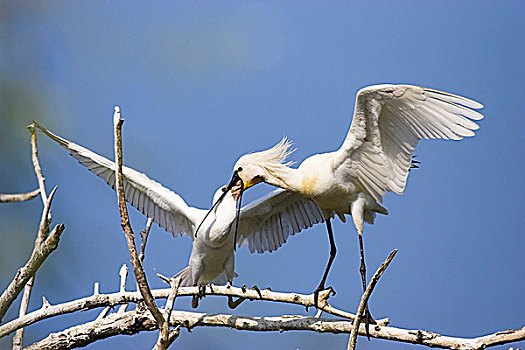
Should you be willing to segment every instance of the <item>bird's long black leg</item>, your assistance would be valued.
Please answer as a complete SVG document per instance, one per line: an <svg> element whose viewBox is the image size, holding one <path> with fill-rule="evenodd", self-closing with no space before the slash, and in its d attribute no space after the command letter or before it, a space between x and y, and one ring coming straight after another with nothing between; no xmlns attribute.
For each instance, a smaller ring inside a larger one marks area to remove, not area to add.
<svg viewBox="0 0 525 350"><path fill-rule="evenodd" d="M199 303L200 295L200 286L199 288L199 293L195 295L193 295L191 304L192 308L197 308ZM196 286L197 286L197 284L193 285Z"/></svg>
<svg viewBox="0 0 525 350"><path fill-rule="evenodd" d="M328 218L326 221L327 230L330 244L330 254L328 262L321 281L317 288L314 292L314 303L316 308L318 308L318 298L319 292L325 289L325 283L330 269L337 252L330 219Z"/></svg>
<svg viewBox="0 0 525 350"><path fill-rule="evenodd" d="M228 306L230 309L234 309L238 307L240 304L246 300L246 298L242 297L240 297L236 300L235 301L231 295L229 295L228 298Z"/></svg>
<svg viewBox="0 0 525 350"><path fill-rule="evenodd" d="M360 265L360 272L362 281L363 291L364 292L365 291L367 286L366 283L366 267L364 257L364 247L362 235L362 232L358 231L358 235L360 248L360 260L361 258Z"/></svg>
<svg viewBox="0 0 525 350"><path fill-rule="evenodd" d="M201 283L197 285L198 287L198 294L193 296L191 306L192 304L192 308L197 308L199 303L199 300L204 298L204 297L206 294L206 288L207 284ZM210 288L211 290L211 286L210 284Z"/></svg>
<svg viewBox="0 0 525 350"><path fill-rule="evenodd" d="M367 287L366 282L366 268L364 256L364 248L362 235L362 231L358 229L358 234L360 249L360 256L361 260L360 269L361 276L363 288L364 293ZM365 313L364 317L365 321L365 326L367 337L370 341L369 328L369 324L374 324L376 323L369 312L368 303L365 307Z"/></svg>

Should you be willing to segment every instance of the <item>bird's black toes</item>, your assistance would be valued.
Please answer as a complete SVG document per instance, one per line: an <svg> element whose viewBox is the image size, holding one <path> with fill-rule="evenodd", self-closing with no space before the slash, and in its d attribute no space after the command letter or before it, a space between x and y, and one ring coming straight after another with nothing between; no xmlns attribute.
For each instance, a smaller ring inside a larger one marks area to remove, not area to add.
<svg viewBox="0 0 525 350"><path fill-rule="evenodd" d="M260 290L258 286L257 285L253 285L255 286L252 286L252 289L256 291L261 299L262 299L262 295Z"/></svg>

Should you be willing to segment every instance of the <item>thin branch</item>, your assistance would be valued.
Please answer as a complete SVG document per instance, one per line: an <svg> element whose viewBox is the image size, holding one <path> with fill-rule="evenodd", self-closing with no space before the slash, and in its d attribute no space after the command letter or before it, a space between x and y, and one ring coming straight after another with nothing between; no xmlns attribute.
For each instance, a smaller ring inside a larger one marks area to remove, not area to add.
<svg viewBox="0 0 525 350"><path fill-rule="evenodd" d="M150 230L153 222L151 218L148 218L147 221L145 229L142 231L140 231L141 239L141 243L139 252L139 258L141 262L142 263L143 263L145 256L145 249Z"/></svg>
<svg viewBox="0 0 525 350"><path fill-rule="evenodd" d="M150 290L145 273L144 273L141 261L138 257L134 239L134 234L130 224L125 199L123 179L122 168L123 159L122 152L122 125L124 121L120 116L120 108L115 106L113 119L114 125L115 153L116 169L116 187L122 228L125 234L126 239L136 280L140 291L148 308L154 317L158 324L159 330L159 337L154 349L166 349L166 345L169 337L169 326L167 321L162 314L156 304Z"/></svg>
<svg viewBox="0 0 525 350"><path fill-rule="evenodd" d="M120 293L125 292L126 284L128 272L128 268L126 264L123 264L119 271L120 281L120 286L119 291L122 292Z"/></svg>
<svg viewBox="0 0 525 350"><path fill-rule="evenodd" d="M191 330L196 327L222 327L240 330L257 331L265 332L270 331L312 331L322 333L351 333L354 324L349 321L291 315L285 315L277 317L250 317L221 314L209 315L202 313L179 311L173 311L169 320L170 326L179 326ZM150 313L135 310L122 314L112 314L104 319L91 322L55 333L32 345L28 349L68 349L81 346L85 346L97 340L121 334L135 334L142 331L152 331L157 329L157 323ZM510 330L496 333L492 335L471 339L453 338L425 331L409 330L375 325L370 330L370 335L376 338L429 346L438 348L479 350L494 346L513 342L525 339L525 327L518 330ZM365 326L361 325L359 329L359 335L366 335Z"/></svg>
<svg viewBox="0 0 525 350"><path fill-rule="evenodd" d="M0 194L0 203L17 202L30 200L34 198L39 194L40 194L40 189L37 189L27 193L15 194Z"/></svg>
<svg viewBox="0 0 525 350"><path fill-rule="evenodd" d="M373 290L379 279L382 275L390 263L397 253L397 249L394 249L389 255L385 261L381 264L373 276L366 289L362 296L356 315L357 317L354 322L350 336L347 349L350 350L354 350L356 346L357 342L357 336L359 331L359 327L369 298Z"/></svg>
<svg viewBox="0 0 525 350"><path fill-rule="evenodd" d="M48 216L51 204L56 188L54 188L48 199L44 208L34 248L30 258L26 264L18 270L12 281L0 297L0 322L12 303L18 296L31 277L33 276L44 261L57 247L60 236L65 227L64 224L57 225L46 239L47 233L49 229L49 225Z"/></svg>
<svg viewBox="0 0 525 350"><path fill-rule="evenodd" d="M47 201L47 196L44 183L45 179L42 175L42 171L39 163L38 156L37 142L36 137L36 133L34 124L30 124L28 127L31 135L32 156L32 160L35 173L36 174L43 203L45 204Z"/></svg>
<svg viewBox="0 0 525 350"><path fill-rule="evenodd" d="M109 307L105 307L100 313L97 317L96 320L99 320L105 318L108 314L111 309L111 307L107 306ZM127 305L126 303L125 305Z"/></svg>
<svg viewBox="0 0 525 350"><path fill-rule="evenodd" d="M34 276L31 277L25 286L19 312L19 317L23 317L27 312L28 304L34 281ZM22 349L23 341L24 328L18 329L13 338L13 350L17 350Z"/></svg>
<svg viewBox="0 0 525 350"><path fill-rule="evenodd" d="M123 264L120 270L119 269L120 283L120 287L119 291L122 293L126 292L125 291L128 272L128 268L126 264ZM122 304L117 312L122 313L126 311L128 304L126 303L127 304Z"/></svg>
<svg viewBox="0 0 525 350"><path fill-rule="evenodd" d="M178 278L174 280L170 280L170 293L167 300L165 307L166 319L169 319L174 306L174 304L176 297L177 297L179 288L182 281L180 278Z"/></svg>
<svg viewBox="0 0 525 350"><path fill-rule="evenodd" d="M55 193L57 189L56 185L51 192L44 205L38 231L37 237L35 241L35 247L40 247L47 237L48 237L50 221L50 213L52 201Z"/></svg>
<svg viewBox="0 0 525 350"><path fill-rule="evenodd" d="M167 300L164 310L166 324L165 328L160 330L158 340L155 349L159 349L161 348L166 349L177 339L180 334L180 326L178 326L174 329L169 329L169 320L171 316L173 309L175 300L182 280L178 279L175 280L171 279L170 282L170 293Z"/></svg>
<svg viewBox="0 0 525 350"><path fill-rule="evenodd" d="M40 309L0 326L0 338L1 338L21 328L51 317L75 312L83 310L88 310L103 307L112 307L123 304L130 303L137 303L144 300L139 292L120 292L109 294L96 294L83 298L61 304L53 305L46 309ZM260 291L260 295L256 290L239 288L238 287L213 285L213 288L206 286L206 295L241 297L246 299L279 302L298 305L305 307L305 308L314 307L314 294L307 295L295 293L274 292L267 289ZM177 292L177 297L190 296L199 294L199 287L180 287ZM152 290L153 296L157 299L161 298L165 299L169 297L171 288L160 289ZM354 316L344 311L331 307L331 310L324 310L338 317L341 314L346 314ZM378 325L387 325L390 319L377 320ZM323 290L319 296L319 301L325 295ZM330 312L335 309L337 312Z"/></svg>

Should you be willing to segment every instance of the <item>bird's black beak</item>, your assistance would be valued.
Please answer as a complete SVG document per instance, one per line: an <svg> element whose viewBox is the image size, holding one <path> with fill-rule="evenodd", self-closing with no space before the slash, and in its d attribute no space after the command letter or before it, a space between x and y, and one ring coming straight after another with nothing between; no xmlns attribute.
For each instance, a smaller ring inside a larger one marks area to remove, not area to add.
<svg viewBox="0 0 525 350"><path fill-rule="evenodd" d="M239 221L242 202L242 195L244 191L245 187L245 185L243 182L242 178L238 175L238 171L236 170L233 175L232 180L237 188L236 188L234 193L233 194L235 200L237 200L237 209L234 240L234 245L233 247L234 251L236 250L238 230Z"/></svg>
<svg viewBox="0 0 525 350"><path fill-rule="evenodd" d="M195 232L195 239L197 236L197 234L200 228L207 217L223 199L226 196L227 192L231 190L236 184L240 183L240 188L237 195L233 194L234 195L234 199L237 200L237 198L242 197L243 188L243 184L242 180L238 174L238 171L234 171L234 172L230 181L223 193L219 198L212 206L210 210L207 213L197 228Z"/></svg>

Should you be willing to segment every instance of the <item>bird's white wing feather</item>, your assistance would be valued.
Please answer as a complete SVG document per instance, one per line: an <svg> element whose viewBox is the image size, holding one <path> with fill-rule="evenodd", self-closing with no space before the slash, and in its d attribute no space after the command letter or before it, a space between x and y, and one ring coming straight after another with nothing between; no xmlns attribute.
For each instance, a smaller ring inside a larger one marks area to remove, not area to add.
<svg viewBox="0 0 525 350"><path fill-rule="evenodd" d="M144 174L128 167L123 167L123 181L126 201L136 208L159 225L175 236L187 234L193 239L196 226L202 219L206 212L205 210L189 207L181 197ZM115 163L83 147L56 135L34 122L36 126L52 139L68 150L71 156L115 189Z"/></svg>
<svg viewBox="0 0 525 350"><path fill-rule="evenodd" d="M484 116L473 109L483 108L481 104L463 97L430 89L407 85L377 85L364 88L358 92L353 120L348 134L341 148L335 153L333 168L342 177L349 176L359 181L359 185L373 196L376 201L381 202L386 190L400 194L404 191L414 149L420 139L446 139L459 140L465 137L472 136L479 127L473 120L481 120Z"/></svg>
<svg viewBox="0 0 525 350"><path fill-rule="evenodd" d="M289 236L297 233L318 223L324 222L323 216L320 210L314 202L299 195L282 189L278 189L271 192L267 195L251 203L241 209L239 220L239 231L238 245L241 247L247 244L249 249L252 253L256 252L261 253L268 251L272 252L282 246L286 241Z"/></svg>

